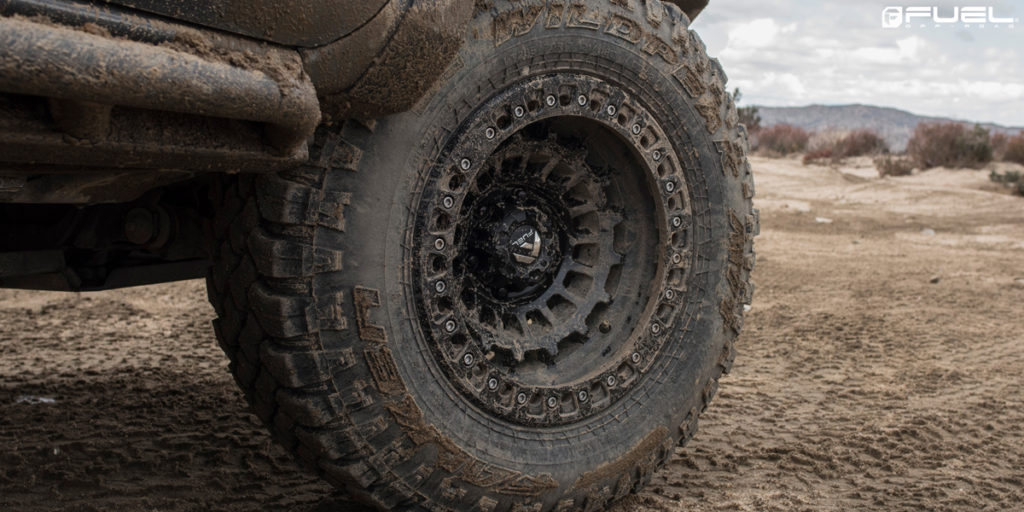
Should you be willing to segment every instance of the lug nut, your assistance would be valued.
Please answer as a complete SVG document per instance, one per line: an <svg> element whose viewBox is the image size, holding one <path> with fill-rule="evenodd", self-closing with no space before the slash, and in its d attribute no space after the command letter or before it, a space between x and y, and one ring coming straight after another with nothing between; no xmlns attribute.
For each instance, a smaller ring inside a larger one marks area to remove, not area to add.
<svg viewBox="0 0 1024 512"><path fill-rule="evenodd" d="M463 363L467 366L472 366L473 362L474 362L474 358L473 354L469 353L466 353L463 357L462 359Z"/></svg>
<svg viewBox="0 0 1024 512"><path fill-rule="evenodd" d="M436 292L439 293L443 293L446 289L446 283L443 281L437 281L434 286Z"/></svg>
<svg viewBox="0 0 1024 512"><path fill-rule="evenodd" d="M608 387L613 387L616 385L617 381L616 377L613 375L608 375L605 381Z"/></svg>
<svg viewBox="0 0 1024 512"><path fill-rule="evenodd" d="M453 320L447 320L444 325L444 328L446 332L451 333L455 331L457 326L456 322Z"/></svg>
<svg viewBox="0 0 1024 512"><path fill-rule="evenodd" d="M610 323L606 320L602 321L599 325L599 331L602 333L609 333L612 327Z"/></svg>
<svg viewBox="0 0 1024 512"><path fill-rule="evenodd" d="M671 259L673 263L678 264L681 262L682 258L681 254L675 253L677 254L673 254Z"/></svg>
<svg viewBox="0 0 1024 512"><path fill-rule="evenodd" d="M631 130L634 135L638 135L641 131L642 129L640 125L638 124L634 124L631 129Z"/></svg>
<svg viewBox="0 0 1024 512"><path fill-rule="evenodd" d="M584 95L580 95L577 99L577 103L581 106L585 106L588 102L588 98Z"/></svg>
<svg viewBox="0 0 1024 512"><path fill-rule="evenodd" d="M449 209L453 207L454 205L454 198L450 196L445 196L442 201L444 208Z"/></svg>
<svg viewBox="0 0 1024 512"><path fill-rule="evenodd" d="M638 352L634 352L631 356L631 360L634 364L638 364L641 360L641 356Z"/></svg>
<svg viewBox="0 0 1024 512"><path fill-rule="evenodd" d="M523 117L525 113L525 109L521 106L516 106L513 111L515 116L518 117Z"/></svg>
<svg viewBox="0 0 1024 512"><path fill-rule="evenodd" d="M487 385L488 389L493 390L497 389L499 383L497 379L492 377L488 380Z"/></svg>
<svg viewBox="0 0 1024 512"><path fill-rule="evenodd" d="M460 164L461 169L465 170L469 170L471 166L471 162L468 158L465 158L461 159Z"/></svg>
<svg viewBox="0 0 1024 512"><path fill-rule="evenodd" d="M588 392L585 390L580 390L577 395L578 398L580 402L585 402L588 400L589 396Z"/></svg>
<svg viewBox="0 0 1024 512"><path fill-rule="evenodd" d="M516 402L521 405L525 404L527 401L527 397L526 393L520 392L516 397Z"/></svg>
<svg viewBox="0 0 1024 512"><path fill-rule="evenodd" d="M545 99L546 104L550 107L556 106L557 100L554 95L548 95Z"/></svg>
<svg viewBox="0 0 1024 512"><path fill-rule="evenodd" d="M557 406L558 402L557 398L553 396L547 399L547 404L549 408L554 408Z"/></svg>
<svg viewBox="0 0 1024 512"><path fill-rule="evenodd" d="M670 193L674 191L675 190L675 186L674 182L668 181L670 182L666 182L665 187L666 191Z"/></svg>
<svg viewBox="0 0 1024 512"><path fill-rule="evenodd" d="M442 250L446 247L446 243L444 239L442 238L437 238L434 243L434 246L436 250Z"/></svg>
<svg viewBox="0 0 1024 512"><path fill-rule="evenodd" d="M665 291L665 298L669 300L675 299L674 298L675 294L673 290L670 289Z"/></svg>
<svg viewBox="0 0 1024 512"><path fill-rule="evenodd" d="M485 129L485 137L488 139L492 139L495 137L496 133L495 129L493 127L489 127Z"/></svg>
<svg viewBox="0 0 1024 512"><path fill-rule="evenodd" d="M656 335L660 333L661 329L660 325L656 323L653 323L651 327L651 332Z"/></svg>
<svg viewBox="0 0 1024 512"><path fill-rule="evenodd" d="M655 150L652 154L653 159L656 161L660 161L660 160L662 156L660 150Z"/></svg>
<svg viewBox="0 0 1024 512"><path fill-rule="evenodd" d="M613 105L608 105L606 109L606 111L609 116L613 116L615 115L617 110L615 106Z"/></svg>
<svg viewBox="0 0 1024 512"><path fill-rule="evenodd" d="M681 217L674 217L672 220L672 225L677 228L682 226L682 221Z"/></svg>

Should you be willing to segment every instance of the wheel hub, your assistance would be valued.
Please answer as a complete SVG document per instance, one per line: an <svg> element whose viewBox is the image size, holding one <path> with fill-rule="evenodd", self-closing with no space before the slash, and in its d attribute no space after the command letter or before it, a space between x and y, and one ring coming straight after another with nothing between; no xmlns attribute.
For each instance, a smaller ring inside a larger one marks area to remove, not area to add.
<svg viewBox="0 0 1024 512"><path fill-rule="evenodd" d="M556 224L549 211L550 205L544 198L523 190L511 191L502 191L484 200L479 212L479 217L472 224L480 227L474 230L468 243L472 271L491 297L497 301L514 301L536 296L552 278L562 261L561 249L564 229Z"/></svg>

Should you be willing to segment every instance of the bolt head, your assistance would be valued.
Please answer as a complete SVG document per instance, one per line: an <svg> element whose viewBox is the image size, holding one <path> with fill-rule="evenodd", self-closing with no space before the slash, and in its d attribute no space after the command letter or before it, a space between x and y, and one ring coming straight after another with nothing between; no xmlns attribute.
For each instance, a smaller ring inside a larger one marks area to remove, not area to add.
<svg viewBox="0 0 1024 512"><path fill-rule="evenodd" d="M485 137L488 139L492 139L495 137L496 133L495 129L493 127L489 127L485 129Z"/></svg>
<svg viewBox="0 0 1024 512"><path fill-rule="evenodd" d="M615 106L613 105L609 105L606 107L606 111L608 115L613 116L616 114L617 110Z"/></svg>
<svg viewBox="0 0 1024 512"><path fill-rule="evenodd" d="M526 403L528 398L526 394L527 393L520 392L516 397L516 402L521 405Z"/></svg>
<svg viewBox="0 0 1024 512"><path fill-rule="evenodd" d="M640 125L638 124L634 124L631 129L632 133L635 135L641 134L640 133L642 129Z"/></svg>
<svg viewBox="0 0 1024 512"><path fill-rule="evenodd" d="M466 353L463 357L462 359L463 363L467 366L471 366L473 363L475 358L474 358L473 354L469 353Z"/></svg>
<svg viewBox="0 0 1024 512"><path fill-rule="evenodd" d="M449 209L453 207L455 202L453 197L451 196L445 196L442 201L443 206L447 209Z"/></svg>
<svg viewBox="0 0 1024 512"><path fill-rule="evenodd" d="M465 170L469 170L471 166L471 162L468 158L465 158L461 159L460 164L461 169Z"/></svg>
<svg viewBox="0 0 1024 512"><path fill-rule="evenodd" d="M585 390L580 390L577 395L577 399L578 398L580 402L585 402L587 401L589 397L589 393Z"/></svg>
<svg viewBox="0 0 1024 512"><path fill-rule="evenodd" d="M679 228L682 224L682 219L679 217L673 217L672 222L673 226Z"/></svg>
<svg viewBox="0 0 1024 512"><path fill-rule="evenodd" d="M444 325L444 329L449 333L451 333L455 331L457 326L456 322L453 320L447 320Z"/></svg>
<svg viewBox="0 0 1024 512"><path fill-rule="evenodd" d="M639 353L638 352L634 352L631 356L631 361L635 364L639 363L641 359L641 357Z"/></svg>
<svg viewBox="0 0 1024 512"><path fill-rule="evenodd" d="M436 250L442 250L446 247L446 243L444 239L442 238L437 238L434 243L434 246Z"/></svg>
<svg viewBox="0 0 1024 512"><path fill-rule="evenodd" d="M614 387L616 385L617 381L616 377L613 375L608 375L605 380L606 384L610 387Z"/></svg>
<svg viewBox="0 0 1024 512"><path fill-rule="evenodd" d="M666 191L672 193L675 189L675 183L670 181L665 184L665 187Z"/></svg>
<svg viewBox="0 0 1024 512"><path fill-rule="evenodd" d="M492 377L488 381L487 385L488 389L493 390L497 389L499 383L497 379Z"/></svg>
<svg viewBox="0 0 1024 512"><path fill-rule="evenodd" d="M670 289L665 291L665 298L669 300L671 300L674 298L675 294L673 290Z"/></svg>
<svg viewBox="0 0 1024 512"><path fill-rule="evenodd" d="M652 324L651 329L652 333L656 335L660 333L661 329L660 325L656 323Z"/></svg>
<svg viewBox="0 0 1024 512"><path fill-rule="evenodd" d="M557 398L552 396L547 399L547 404L549 408L554 408L557 406L558 402Z"/></svg>
<svg viewBox="0 0 1024 512"><path fill-rule="evenodd" d="M443 281L436 281L434 287L436 292L439 293L443 293L446 289L446 283Z"/></svg>
<svg viewBox="0 0 1024 512"><path fill-rule="evenodd" d="M588 98L584 95L579 95L577 99L577 103L581 106L585 106L588 102Z"/></svg>
<svg viewBox="0 0 1024 512"><path fill-rule="evenodd" d="M525 109L521 106L516 106L513 111L515 116L518 117L523 117L525 113Z"/></svg>
<svg viewBox="0 0 1024 512"><path fill-rule="evenodd" d="M546 104L550 107L556 105L557 101L557 100L554 95L548 95L545 100Z"/></svg>
<svg viewBox="0 0 1024 512"><path fill-rule="evenodd" d="M652 154L652 158L656 161L660 161L662 155L660 151L661 150L655 150Z"/></svg>
<svg viewBox="0 0 1024 512"><path fill-rule="evenodd" d="M680 254L676 253L677 254L673 254L672 258L671 258L673 262L677 264L681 262L682 258Z"/></svg>

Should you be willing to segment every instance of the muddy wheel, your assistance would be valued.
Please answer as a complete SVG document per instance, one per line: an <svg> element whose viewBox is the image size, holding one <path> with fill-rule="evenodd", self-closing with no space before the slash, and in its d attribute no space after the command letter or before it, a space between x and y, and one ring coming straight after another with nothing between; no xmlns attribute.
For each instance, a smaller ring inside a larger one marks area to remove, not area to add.
<svg viewBox="0 0 1024 512"><path fill-rule="evenodd" d="M373 122L347 121L322 126L310 166L280 175L238 178L217 192L216 263L209 280L210 297L219 315L215 326L237 380L255 410L279 440L308 467L368 503L381 507L475 510L591 510L637 489L679 444L694 434L697 420L733 360L733 344L751 295L752 239L758 229L744 133L724 87L724 75L674 5L651 1L515 7L500 1L478 15L459 57L433 92L412 111Z"/></svg>

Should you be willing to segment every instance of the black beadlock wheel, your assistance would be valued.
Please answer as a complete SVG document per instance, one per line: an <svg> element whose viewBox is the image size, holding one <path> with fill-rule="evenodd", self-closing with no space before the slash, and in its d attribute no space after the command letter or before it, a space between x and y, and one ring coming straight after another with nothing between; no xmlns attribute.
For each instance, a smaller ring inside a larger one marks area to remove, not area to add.
<svg viewBox="0 0 1024 512"><path fill-rule="evenodd" d="M276 175L227 179L213 195L220 209L212 226L215 261L207 288L219 317L214 326L234 374L257 414L304 465L372 506L401 509L519 511L592 510L639 488L680 442L690 439L723 371L729 370L745 304L751 299L752 240L758 229L745 135L724 86L725 76L674 5L652 1L560 5L496 2L476 15L463 50L434 91L409 112L374 121L347 120L320 127L308 167Z"/></svg>

